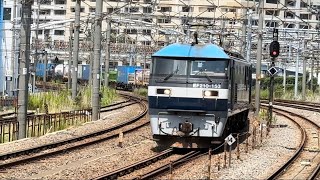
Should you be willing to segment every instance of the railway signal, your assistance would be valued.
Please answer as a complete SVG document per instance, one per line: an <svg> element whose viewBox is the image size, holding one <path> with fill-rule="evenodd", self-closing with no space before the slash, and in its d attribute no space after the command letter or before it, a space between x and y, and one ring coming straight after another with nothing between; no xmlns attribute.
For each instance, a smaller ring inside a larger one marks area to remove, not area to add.
<svg viewBox="0 0 320 180"><path fill-rule="evenodd" d="M273 41L272 43L271 41L270 48L270 56L274 58L279 56L280 50L280 45L278 41Z"/></svg>
<svg viewBox="0 0 320 180"><path fill-rule="evenodd" d="M270 45L270 56L272 57L271 60L271 66L269 70L268 71L270 75L269 101L268 114L267 130L269 133L269 127L271 123L272 119L273 100L274 86L274 76L277 72L277 69L273 66L275 66L275 60L277 56L278 58L280 51L280 45L278 41L278 29L275 28L273 32L273 41Z"/></svg>
<svg viewBox="0 0 320 180"><path fill-rule="evenodd" d="M273 76L278 73L278 70L274 67L272 67L268 69L268 73L272 76Z"/></svg>

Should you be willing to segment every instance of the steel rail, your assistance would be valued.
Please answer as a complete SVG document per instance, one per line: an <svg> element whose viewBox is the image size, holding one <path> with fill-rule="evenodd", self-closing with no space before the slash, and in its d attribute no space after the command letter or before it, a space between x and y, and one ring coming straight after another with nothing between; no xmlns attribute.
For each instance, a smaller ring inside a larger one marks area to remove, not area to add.
<svg viewBox="0 0 320 180"><path fill-rule="evenodd" d="M312 173L308 178L308 180L314 180L318 177L320 176L320 164L318 164L318 166L314 169Z"/></svg>
<svg viewBox="0 0 320 180"><path fill-rule="evenodd" d="M302 140L298 148L292 157L276 171L271 175L267 178L270 179L276 179L280 177L284 172L298 157L303 151L304 148L306 144L306 131L295 121L289 116L283 113L288 113L292 115L300 118L308 122L319 129L319 125L303 116L302 115L293 113L287 110L282 109L274 107L272 108L276 111L275 112L287 118L292 120L299 128L301 132L302 136ZM309 178L313 179L312 177L318 175L320 168L319 166L316 167L310 175ZM266 108L269 107L266 105L260 105Z"/></svg>
<svg viewBox="0 0 320 180"><path fill-rule="evenodd" d="M172 155L174 151L171 147L170 149L167 149L151 157L147 158L135 163L125 167L123 167L107 173L94 178L93 180L112 179L116 179L119 177L123 176L132 172L138 169L141 169L155 162Z"/></svg>
<svg viewBox="0 0 320 180"><path fill-rule="evenodd" d="M34 160L44 157L53 155L64 152L67 150L71 150L90 145L96 143L101 142L114 137L119 136L116 133L105 137L82 143L77 145L71 146L58 150L46 153L40 154L36 154L44 150L51 149L64 145L73 143L88 139L97 136L105 134L116 130L137 121L146 115L147 111L147 107L144 102L140 102L140 104L143 108L143 110L138 116L134 117L129 120L113 126L107 129L102 130L81 136L76 137L56 142L38 146L27 149L21 150L0 155L0 159L3 160L16 157L23 155L29 155L29 156L13 161L0 164L0 169L7 168L15 165ZM123 133L127 133L144 126L150 123L147 121L139 125L123 132ZM131 98L136 101L140 101L142 99L135 98ZM30 154L34 154L33 156Z"/></svg>
<svg viewBox="0 0 320 180"><path fill-rule="evenodd" d="M152 179L157 176L170 170L170 167L175 168L173 167L177 167L198 157L206 153L199 151L192 151L170 163L168 163L159 168L153 170L148 172L145 174L141 176L133 178L134 179Z"/></svg>
<svg viewBox="0 0 320 180"><path fill-rule="evenodd" d="M286 101L280 100L282 101L277 100L273 102L273 105L283 106L288 107L290 107L298 109L307 110L316 112L320 112L320 104L316 103L312 104L314 103L307 102L291 101ZM268 101L266 100L262 100L261 103L268 103Z"/></svg>
<svg viewBox="0 0 320 180"><path fill-rule="evenodd" d="M303 101L286 100L282 99L276 99L276 102L280 102L287 103L296 104L309 106L313 106L320 107L320 103L313 102Z"/></svg>

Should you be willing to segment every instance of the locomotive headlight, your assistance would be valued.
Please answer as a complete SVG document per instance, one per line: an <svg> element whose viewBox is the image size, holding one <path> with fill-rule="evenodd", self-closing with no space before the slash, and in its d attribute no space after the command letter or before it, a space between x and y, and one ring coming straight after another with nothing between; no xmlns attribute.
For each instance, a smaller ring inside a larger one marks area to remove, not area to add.
<svg viewBox="0 0 320 180"><path fill-rule="evenodd" d="M204 91L204 95L207 96L211 96L211 92L209 91Z"/></svg>
<svg viewBox="0 0 320 180"><path fill-rule="evenodd" d="M171 90L169 89L165 89L164 92L164 94L169 95L171 94Z"/></svg>
<svg viewBox="0 0 320 180"><path fill-rule="evenodd" d="M204 91L203 92L203 96L206 97L213 97L218 96L219 92L218 94L218 91L206 90Z"/></svg>
<svg viewBox="0 0 320 180"><path fill-rule="evenodd" d="M157 89L156 93L159 94L171 95L171 90L169 89Z"/></svg>

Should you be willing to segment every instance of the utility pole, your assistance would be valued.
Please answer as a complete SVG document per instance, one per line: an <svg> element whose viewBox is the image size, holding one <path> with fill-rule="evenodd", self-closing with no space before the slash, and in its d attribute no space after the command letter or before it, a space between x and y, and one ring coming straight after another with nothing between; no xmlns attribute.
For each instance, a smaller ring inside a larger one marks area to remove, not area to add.
<svg viewBox="0 0 320 180"><path fill-rule="evenodd" d="M81 0L76 0L75 15L74 33L73 54L73 58L72 77L72 99L75 100L77 95L77 70L78 66L79 48L79 42L80 24L80 10Z"/></svg>
<svg viewBox="0 0 320 180"><path fill-rule="evenodd" d="M225 28L225 20L226 19L222 18L222 22L220 23L222 23L221 28L221 35L220 37L221 39L220 38L221 46L223 49L226 49L225 38L224 34Z"/></svg>
<svg viewBox="0 0 320 180"><path fill-rule="evenodd" d="M310 85L310 89L312 92L313 94L314 92L313 84L314 70L314 59L315 61L314 51L312 55L313 56L311 60L311 74Z"/></svg>
<svg viewBox="0 0 320 180"><path fill-rule="evenodd" d="M247 46L247 50L246 57L247 62L251 62L250 55L251 57L251 48L252 40L252 36L251 31L252 33L252 10L250 10L246 12L249 13L248 16L248 26L247 33L248 31L247 44L248 42Z"/></svg>
<svg viewBox="0 0 320 180"><path fill-rule="evenodd" d="M301 82L302 86L302 100L304 101L306 98L306 64L307 58L308 57L304 56L303 61L303 71L302 84ZM307 50L307 41L304 41L304 49L303 53L304 52L303 54L305 55L307 53L305 53Z"/></svg>
<svg viewBox="0 0 320 180"><path fill-rule="evenodd" d="M165 44L167 47L170 43L169 35L171 34L166 34L165 37Z"/></svg>
<svg viewBox="0 0 320 180"><path fill-rule="evenodd" d="M93 85L93 79L92 81L93 77L92 76L93 72L93 68L94 54L93 49L94 37L93 35L95 31L94 30L94 25L92 25L90 36L91 41L90 42L90 69L89 80L89 84L91 88Z"/></svg>
<svg viewBox="0 0 320 180"><path fill-rule="evenodd" d="M68 67L68 89L71 89L71 74L72 70L71 72L72 56L72 46L73 48L72 44L73 40L72 42L73 28L73 23L70 23L69 32L70 36L69 34L69 52Z"/></svg>
<svg viewBox="0 0 320 180"><path fill-rule="evenodd" d="M271 66L269 70L268 71L270 75L270 80L269 93L269 97L268 116L268 132L272 121L272 116L273 102L274 84L274 77L277 72L275 68L274 69L275 64L275 60L278 56L280 52L280 46L278 40L278 29L274 29L273 34L273 41L270 45L270 56L272 57L271 60Z"/></svg>
<svg viewBox="0 0 320 180"><path fill-rule="evenodd" d="M12 14L13 18L12 25L12 44L11 61L11 70L12 76L10 86L10 91L11 91L9 95L13 95L14 93L13 94L15 87L15 71L16 47L16 25L16 4L17 4L16 0L14 0L13 3L13 10Z"/></svg>
<svg viewBox="0 0 320 180"><path fill-rule="evenodd" d="M45 53L44 67L44 71L43 78L44 86L46 89L47 75L47 70L48 58L48 54L47 50L46 49L44 53ZM50 35L46 34L44 40L45 44L45 48L48 48L48 36Z"/></svg>
<svg viewBox="0 0 320 180"><path fill-rule="evenodd" d="M263 19L264 0L260 0L259 6L259 16L258 33L258 38L257 55L256 72L255 97L255 104L256 110L255 115L257 116L259 115L260 107L260 92L261 74L261 70L262 52L262 39L263 31L264 18Z"/></svg>
<svg viewBox="0 0 320 180"><path fill-rule="evenodd" d="M284 66L283 81L283 89L284 87L283 92L285 95L286 91L286 61L285 59ZM291 58L292 46L290 41L289 46L289 53L288 60L291 61Z"/></svg>
<svg viewBox="0 0 320 180"><path fill-rule="evenodd" d="M19 128L18 139L22 139L26 137L26 129L27 113L28 91L29 69L29 64L30 58L29 60L30 50L30 40L31 28L30 30L31 24L31 7L33 3L33 0L22 0L22 2L21 29L20 51L19 64L19 75L18 98L18 115L17 120L18 118Z"/></svg>
<svg viewBox="0 0 320 180"><path fill-rule="evenodd" d="M317 82L318 86L320 84L319 79L320 79L319 75L320 77L319 71L320 65L319 67L319 62L320 60L317 60L317 68L316 72ZM318 55L318 57L319 57L319 56Z"/></svg>
<svg viewBox="0 0 320 180"><path fill-rule="evenodd" d="M36 34L35 41L35 52L34 67L33 82L32 91L35 92L35 86L36 82L35 84L36 69L38 61L38 47L39 41L38 36L39 24L39 20L40 6L40 2L41 1L37 0L37 14L36 27L35 36Z"/></svg>
<svg viewBox="0 0 320 180"><path fill-rule="evenodd" d="M298 94L298 79L299 63L299 56L300 42L298 41L297 55L296 62L295 78L294 94L294 97L297 98Z"/></svg>
<svg viewBox="0 0 320 180"><path fill-rule="evenodd" d="M247 29L246 25L247 26L249 22L247 21L249 21L248 14L248 10L245 8L244 7L243 14L247 15L246 16L246 21L245 19L242 25L242 46L240 54L242 54L244 58L245 54L245 50L247 45L246 42L246 35Z"/></svg>
<svg viewBox="0 0 320 180"><path fill-rule="evenodd" d="M94 53L93 72L93 82L92 101L92 120L94 121L99 119L100 105L100 86L99 82L100 76L100 70L99 65L100 67L101 49L101 32L102 18L101 13L102 15L102 10L103 0L96 0L95 24L94 44Z"/></svg>
<svg viewBox="0 0 320 180"><path fill-rule="evenodd" d="M105 73L104 82L104 86L107 87L109 86L109 70L110 54L110 43L111 27L111 20L108 19L107 21L106 36L106 44L105 57L106 55L105 64Z"/></svg>

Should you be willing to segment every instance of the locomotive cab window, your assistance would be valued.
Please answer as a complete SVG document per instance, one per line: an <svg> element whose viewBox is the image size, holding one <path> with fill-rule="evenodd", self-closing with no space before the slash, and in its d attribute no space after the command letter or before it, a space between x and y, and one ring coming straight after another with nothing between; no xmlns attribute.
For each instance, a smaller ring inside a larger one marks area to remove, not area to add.
<svg viewBox="0 0 320 180"><path fill-rule="evenodd" d="M185 60L166 59L160 58L156 58L153 60L152 67L152 71L154 75L171 75L172 73L172 76L181 75L187 75L187 61Z"/></svg>
<svg viewBox="0 0 320 180"><path fill-rule="evenodd" d="M228 66L229 62L225 60L223 61L210 61L194 60L196 61L191 61L191 71L190 75L201 76L217 76L226 77L228 72Z"/></svg>

